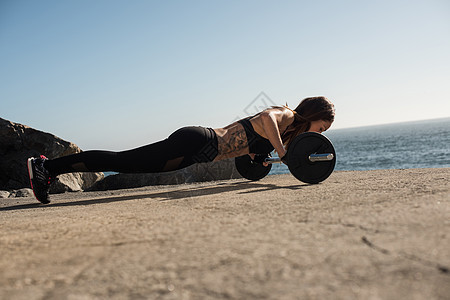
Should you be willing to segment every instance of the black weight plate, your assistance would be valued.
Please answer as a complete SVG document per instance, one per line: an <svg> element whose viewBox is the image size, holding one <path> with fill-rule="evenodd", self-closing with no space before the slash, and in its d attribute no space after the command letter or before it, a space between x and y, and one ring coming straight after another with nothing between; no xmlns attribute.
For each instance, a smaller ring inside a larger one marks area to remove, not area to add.
<svg viewBox="0 0 450 300"><path fill-rule="evenodd" d="M247 179L256 181L261 179L267 175L270 172L272 165L270 164L266 167L261 164L253 162L249 155L243 155L245 156L235 157L235 165L237 170L241 176Z"/></svg>
<svg viewBox="0 0 450 300"><path fill-rule="evenodd" d="M306 183L316 184L328 178L334 169L336 161L336 155L335 150L330 140L322 134L315 132L305 132L296 137L296 138L290 145L287 154L289 171L299 180ZM335 157L330 161L325 161L311 162L309 159L309 155L315 153L319 154L324 153L332 153Z"/></svg>

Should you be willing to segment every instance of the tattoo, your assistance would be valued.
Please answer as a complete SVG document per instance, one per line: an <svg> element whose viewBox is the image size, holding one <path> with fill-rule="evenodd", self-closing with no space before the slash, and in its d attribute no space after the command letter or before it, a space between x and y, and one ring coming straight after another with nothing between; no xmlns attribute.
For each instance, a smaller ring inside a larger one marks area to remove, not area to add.
<svg viewBox="0 0 450 300"><path fill-rule="evenodd" d="M244 128L241 126L237 126L228 130L227 134L222 137L218 138L218 146L220 155L226 155L234 153L240 153L248 147L248 143L246 134Z"/></svg>

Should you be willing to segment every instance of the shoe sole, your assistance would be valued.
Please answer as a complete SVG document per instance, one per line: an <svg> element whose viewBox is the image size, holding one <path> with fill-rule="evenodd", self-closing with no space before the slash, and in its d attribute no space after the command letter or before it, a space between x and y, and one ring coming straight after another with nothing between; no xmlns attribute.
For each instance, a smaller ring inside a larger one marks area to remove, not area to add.
<svg viewBox="0 0 450 300"><path fill-rule="evenodd" d="M41 203L46 204L50 203L50 201L46 202L43 202L39 200L34 190L33 183L32 181L34 177L33 174L34 176L32 169L32 160L35 158L31 157L33 158L28 158L27 163L28 172L30 181L30 184L34 195L36 199L37 200Z"/></svg>

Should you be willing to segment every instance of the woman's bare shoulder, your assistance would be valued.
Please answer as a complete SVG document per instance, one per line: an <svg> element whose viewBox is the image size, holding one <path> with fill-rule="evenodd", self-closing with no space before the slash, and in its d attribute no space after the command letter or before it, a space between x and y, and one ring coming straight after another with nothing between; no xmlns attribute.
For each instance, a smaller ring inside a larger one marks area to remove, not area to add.
<svg viewBox="0 0 450 300"><path fill-rule="evenodd" d="M291 122L293 121L295 116L293 111L287 107L283 107L279 106L281 107L274 107L268 108L261 112L260 116L265 116L272 115L280 122Z"/></svg>

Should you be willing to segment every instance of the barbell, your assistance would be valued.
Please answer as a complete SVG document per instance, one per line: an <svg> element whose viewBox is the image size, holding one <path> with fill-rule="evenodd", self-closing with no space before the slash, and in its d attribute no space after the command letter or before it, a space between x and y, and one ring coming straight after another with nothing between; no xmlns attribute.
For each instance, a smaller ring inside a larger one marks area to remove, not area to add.
<svg viewBox="0 0 450 300"><path fill-rule="evenodd" d="M316 184L325 180L330 176L334 169L336 161L336 154L332 142L325 136L316 132L306 132L297 136L288 148L287 154L287 163L289 170L294 177L303 182L312 184ZM269 157L264 160L270 165L265 166L261 163L254 162L249 155L246 155L235 158L235 162L236 168L240 175L245 178L254 181L259 180L266 176L270 171L273 163L280 163L281 159L277 157Z"/></svg>

